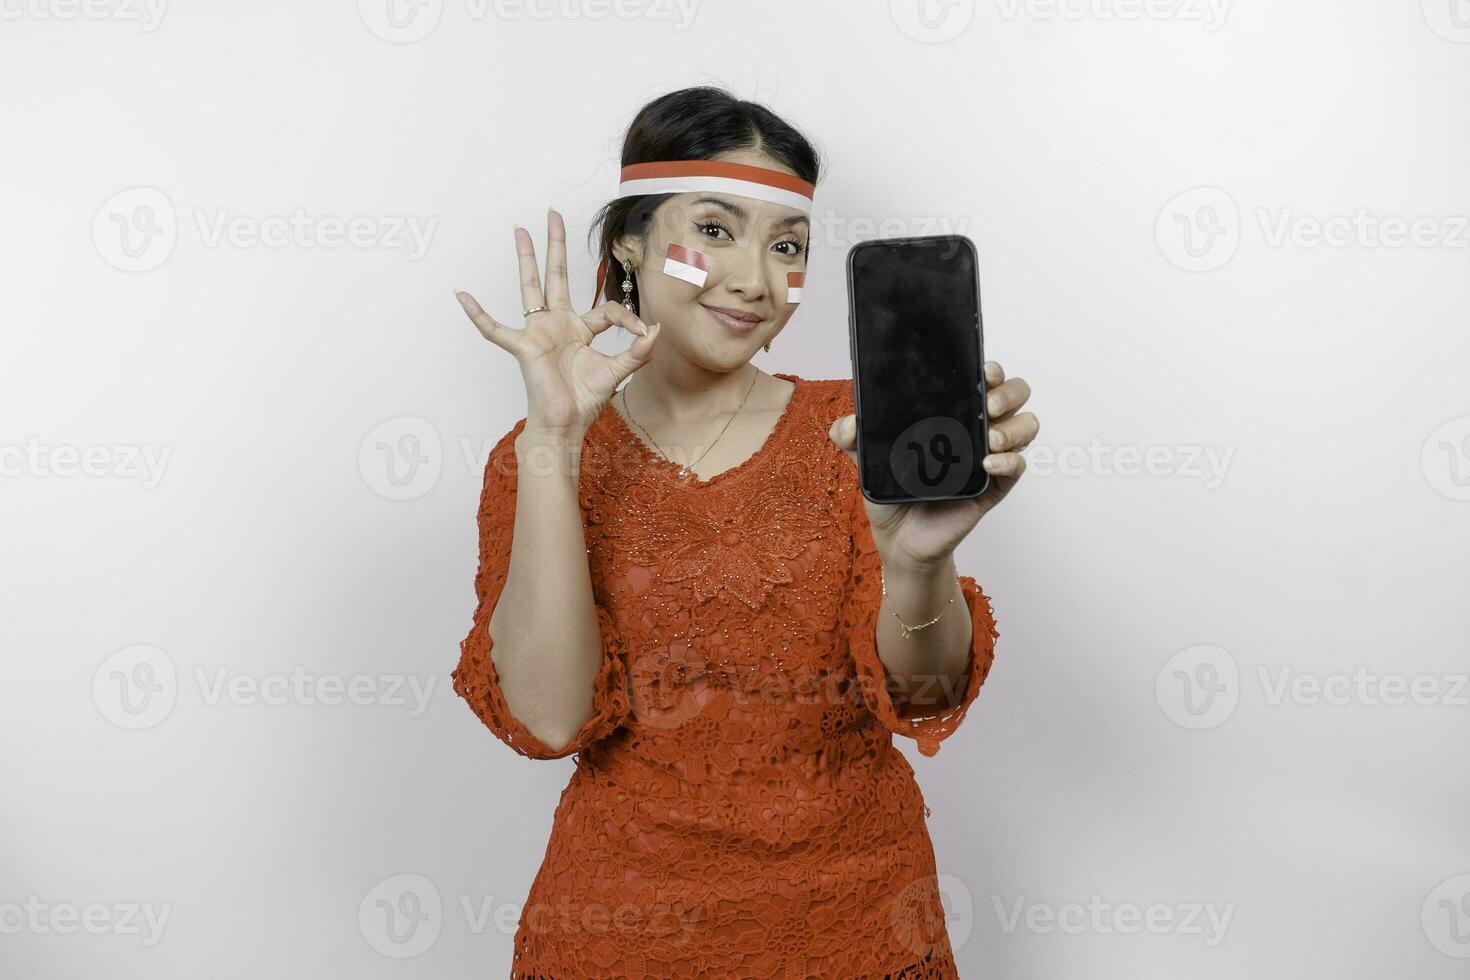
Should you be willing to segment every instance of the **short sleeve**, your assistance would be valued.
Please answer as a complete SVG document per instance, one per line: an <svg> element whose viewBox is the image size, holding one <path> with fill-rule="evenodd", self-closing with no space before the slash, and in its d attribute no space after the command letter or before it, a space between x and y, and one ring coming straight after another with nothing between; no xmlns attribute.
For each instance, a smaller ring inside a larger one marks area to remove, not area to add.
<svg viewBox="0 0 1470 980"><path fill-rule="evenodd" d="M882 563L873 538L861 490L854 487L850 516L852 565L841 608L840 623L856 666L858 683L867 704L884 727L894 733L916 739L921 755L932 756L938 752L940 743L958 728L987 676L994 658L994 642L998 636L990 600L971 576L960 575L959 579L965 602L964 612L971 617L973 633L963 695L958 704L946 709L934 703L943 693L938 685L916 686L914 693L931 702L925 705L895 704L890 687L893 682L878 654L876 632L882 605ZM961 609L957 605L947 610L950 616Z"/></svg>
<svg viewBox="0 0 1470 980"><path fill-rule="evenodd" d="M460 644L461 656L452 676L454 688L486 726L516 752L533 759L563 758L608 735L627 719L630 707L626 684L626 652L610 612L599 602L596 608L605 657L594 684L594 714L563 749L554 750L530 732L508 709L491 655L493 643L487 626L507 578L513 534L516 502L517 464L514 441L524 427L524 417L492 449L486 467L478 513L479 561L475 582L477 601L470 632Z"/></svg>

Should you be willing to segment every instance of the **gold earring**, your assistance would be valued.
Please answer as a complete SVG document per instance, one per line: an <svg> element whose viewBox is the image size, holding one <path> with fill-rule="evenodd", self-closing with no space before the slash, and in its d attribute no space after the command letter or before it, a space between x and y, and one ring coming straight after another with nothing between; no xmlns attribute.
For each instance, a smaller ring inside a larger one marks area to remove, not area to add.
<svg viewBox="0 0 1470 980"><path fill-rule="evenodd" d="M637 316L637 312L631 298L631 294L633 289L633 283L631 277L631 266L625 266L625 278L621 285L622 290L624 294L623 304L628 310L633 311Z"/></svg>

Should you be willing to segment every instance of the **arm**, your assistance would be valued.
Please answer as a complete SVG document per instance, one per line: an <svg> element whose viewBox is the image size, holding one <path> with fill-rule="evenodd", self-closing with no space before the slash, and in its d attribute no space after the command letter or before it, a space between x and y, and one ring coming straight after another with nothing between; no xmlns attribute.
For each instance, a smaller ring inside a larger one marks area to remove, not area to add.
<svg viewBox="0 0 1470 980"><path fill-rule="evenodd" d="M478 607L454 677L456 689L497 736L523 755L543 759L567 756L615 729L628 715L621 645L607 610L594 601L578 492L581 443L526 430L524 418L495 447L488 460L480 511L481 559L476 581Z"/></svg>
<svg viewBox="0 0 1470 980"><path fill-rule="evenodd" d="M946 561L943 569L921 574L911 581L909 571L888 571L888 599L896 603L910 602L913 595L927 591L931 605L927 610L899 609L905 623L916 625L934 617L947 588L959 588L959 596L938 621L904 639L882 595L884 563L877 549L860 490L854 488L849 506L851 569L840 615L864 699L880 723L891 732L918 740L920 754L931 757L960 725L986 679L994 659L997 631L990 599L970 576L953 577L953 558ZM956 635L968 638L959 654L948 645ZM937 633L944 624L949 633Z"/></svg>
<svg viewBox="0 0 1470 980"><path fill-rule="evenodd" d="M974 626L952 556L932 566L904 566L886 559L882 563L887 595L878 618L875 640L878 656L885 666L901 717L940 713L960 703L969 674ZM938 617L930 626L912 631L906 639L894 613L912 628Z"/></svg>

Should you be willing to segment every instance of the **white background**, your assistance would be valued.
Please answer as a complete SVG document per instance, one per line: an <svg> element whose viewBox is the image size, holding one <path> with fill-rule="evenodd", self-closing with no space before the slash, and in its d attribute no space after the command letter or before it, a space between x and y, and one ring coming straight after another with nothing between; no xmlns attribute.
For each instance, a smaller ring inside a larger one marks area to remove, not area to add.
<svg viewBox="0 0 1470 980"><path fill-rule="evenodd" d="M641 104L671 89L710 81L766 103L813 137L824 153L806 301L759 365L812 378L849 377L842 258L866 236L961 231L979 245L988 355L1030 382L1043 428L1023 485L964 542L957 562L993 595L1000 631L995 669L967 722L933 760L915 753L963 974L997 978L1456 978L1470 968L1470 709L1466 675L1470 472L1469 187L1470 3L1354 0L967 2L651 4L487 8L470 0L433 0L390 23L385 1L126 4L1 0L0 501L4 642L0 702L0 972L9 977L504 977L514 928L572 761L525 761L492 737L449 687L472 610L481 461L526 405L514 361L478 336L451 296L468 288L499 318L519 322L511 225L527 225L544 253L544 208L568 215L577 305L593 291L586 222L615 186L619 136ZM440 904L406 943L383 933L379 902L409 893ZM247 686L292 677L369 688L364 704L326 704L310 684L265 704ZM272 246L211 234L217 220L261 228L300 209L307 233ZM331 246L314 234L358 216L368 221L362 245ZM1127 930L1129 904L1176 917L1158 932ZM1152 473L1119 469L1118 451L1155 452ZM393 229L401 218L431 229L421 251ZM94 903L95 934L67 925ZM1312 698L1313 678L1344 697Z"/></svg>

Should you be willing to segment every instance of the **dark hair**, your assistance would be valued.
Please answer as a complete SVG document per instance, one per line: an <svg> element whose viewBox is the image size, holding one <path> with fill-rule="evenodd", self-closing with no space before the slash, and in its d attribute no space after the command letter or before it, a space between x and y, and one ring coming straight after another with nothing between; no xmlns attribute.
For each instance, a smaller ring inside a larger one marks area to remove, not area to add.
<svg viewBox="0 0 1470 980"><path fill-rule="evenodd" d="M620 166L668 160L706 160L726 152L747 149L758 150L780 161L803 179L816 184L821 167L817 151L806 137L762 104L740 99L725 89L712 86L694 86L664 94L643 106L630 124L623 142ZM624 234L644 234L656 209L671 194L659 194L614 199L596 213L588 236L600 238L596 256L608 260L607 280L598 302L623 299L621 284L626 274L623 265L612 253L612 244ZM636 279L631 299L638 304Z"/></svg>

